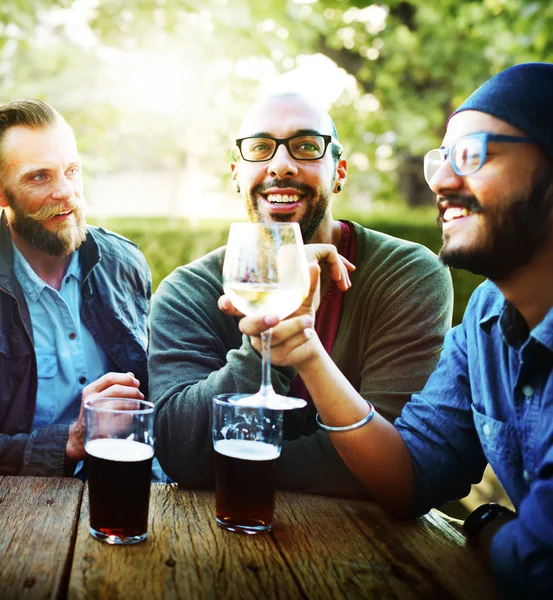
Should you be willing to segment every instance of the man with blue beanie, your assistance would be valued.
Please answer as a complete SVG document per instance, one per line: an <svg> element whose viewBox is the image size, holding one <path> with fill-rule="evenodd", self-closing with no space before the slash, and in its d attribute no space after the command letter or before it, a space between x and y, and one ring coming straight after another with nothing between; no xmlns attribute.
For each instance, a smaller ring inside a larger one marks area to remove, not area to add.
<svg viewBox="0 0 553 600"><path fill-rule="evenodd" d="M447 334L439 363L421 393L412 396L393 426L359 400L335 370L319 361L316 337L308 333L300 315L273 326L272 363L296 366L317 403L318 421L349 468L377 501L396 515L413 516L468 494L472 483L479 482L489 462L514 505L516 512L496 504L481 505L464 523L466 538L489 566L503 598L553 598L553 64L527 62L502 71L478 89L450 116L441 148L429 152L425 158L425 177L437 196L438 218L444 233L440 256L445 264L484 275L489 279L474 291L461 324ZM261 319L243 318L240 329L252 337L265 328Z"/></svg>

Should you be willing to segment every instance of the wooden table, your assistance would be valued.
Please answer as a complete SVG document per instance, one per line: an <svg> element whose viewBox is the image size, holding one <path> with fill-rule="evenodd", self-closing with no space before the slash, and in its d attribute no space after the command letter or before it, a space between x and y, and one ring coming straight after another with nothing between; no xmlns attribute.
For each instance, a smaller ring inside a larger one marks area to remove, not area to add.
<svg viewBox="0 0 553 600"><path fill-rule="evenodd" d="M371 503L280 492L277 496L276 525L271 534L251 536L233 534L219 529L215 523L213 492L183 491L174 485L153 484L151 497L148 539L142 544L124 547L113 547L93 539L88 533L88 496L77 480L5 477L0 479L0 599L7 600L14 598L124 599L295 598L463 599L498 598L490 578L464 543L464 537L435 513L410 522L392 520Z"/></svg>

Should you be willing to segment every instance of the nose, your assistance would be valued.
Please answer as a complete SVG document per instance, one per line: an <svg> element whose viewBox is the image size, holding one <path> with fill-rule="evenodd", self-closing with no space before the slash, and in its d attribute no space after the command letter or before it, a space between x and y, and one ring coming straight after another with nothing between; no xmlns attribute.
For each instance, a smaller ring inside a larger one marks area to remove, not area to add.
<svg viewBox="0 0 553 600"><path fill-rule="evenodd" d="M465 183L463 177L456 174L452 168L449 160L445 160L435 173L428 185L436 195L441 196L446 195L448 190L457 191L463 187Z"/></svg>
<svg viewBox="0 0 553 600"><path fill-rule="evenodd" d="M52 198L59 200L66 200L72 198L74 194L74 189L67 177L63 174L57 178L55 184L55 188L52 193Z"/></svg>
<svg viewBox="0 0 553 600"><path fill-rule="evenodd" d="M269 162L268 169L269 175L274 178L282 178L291 177L296 176L298 172L296 160L292 158L284 144L280 144L273 157Z"/></svg>

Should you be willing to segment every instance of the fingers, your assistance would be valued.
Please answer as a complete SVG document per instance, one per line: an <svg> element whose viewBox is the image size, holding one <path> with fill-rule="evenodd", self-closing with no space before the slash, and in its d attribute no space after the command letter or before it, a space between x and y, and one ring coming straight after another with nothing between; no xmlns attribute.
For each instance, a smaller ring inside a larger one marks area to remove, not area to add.
<svg viewBox="0 0 553 600"><path fill-rule="evenodd" d="M240 321L239 326L241 332L249 336L257 336L261 333L280 323L279 317L275 315L268 315L270 316L250 317L245 317Z"/></svg>
<svg viewBox="0 0 553 600"><path fill-rule="evenodd" d="M303 315L298 317L285 320L280 323L277 327L273 328L272 335L271 344L271 348L284 344L290 339L301 333L303 341L312 337L314 320L310 315Z"/></svg>
<svg viewBox="0 0 553 600"><path fill-rule="evenodd" d="M307 310L315 310L318 308L320 301L320 267L316 264L312 263L308 265L310 281L310 288L309 293L302 303L301 307L303 313Z"/></svg>
<svg viewBox="0 0 553 600"><path fill-rule="evenodd" d="M227 295L222 295L218 300L218 306L221 311L225 314L229 316L241 317L245 316L241 312L234 307Z"/></svg>
<svg viewBox="0 0 553 600"><path fill-rule="evenodd" d="M131 373L123 373L109 372L87 386L83 390L82 394L83 400L92 396L130 398L143 399L144 395L139 391L140 381Z"/></svg>
<svg viewBox="0 0 553 600"><path fill-rule="evenodd" d="M282 321L272 332L271 347L271 363L278 366L292 366L296 368L317 357L321 347L320 343L315 343L318 339L312 327L313 323L312 319L307 315ZM250 338L253 347L259 352L261 352L261 340L259 336L254 336Z"/></svg>
<svg viewBox="0 0 553 600"><path fill-rule="evenodd" d="M329 271L331 277L341 291L345 291L351 287L351 281L348 273L355 270L355 265L339 254L335 246L331 244L307 244L305 247L307 257L310 262L316 262L319 264L325 264Z"/></svg>

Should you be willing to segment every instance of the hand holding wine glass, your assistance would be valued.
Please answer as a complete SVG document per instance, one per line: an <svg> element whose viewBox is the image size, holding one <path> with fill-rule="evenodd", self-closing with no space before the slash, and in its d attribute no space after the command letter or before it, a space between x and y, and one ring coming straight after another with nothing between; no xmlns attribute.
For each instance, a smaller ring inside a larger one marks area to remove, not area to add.
<svg viewBox="0 0 553 600"><path fill-rule="evenodd" d="M298 223L239 223L231 225L223 269L223 285L225 293L236 308L248 316L276 315L281 319L295 312L309 292L310 282L306 256L304 252L300 229ZM272 387L270 368L270 346L271 330L261 333L262 343L262 379L260 391L253 396L245 398L242 402L264 405L277 409L299 408L305 405L305 400L277 395Z"/></svg>

